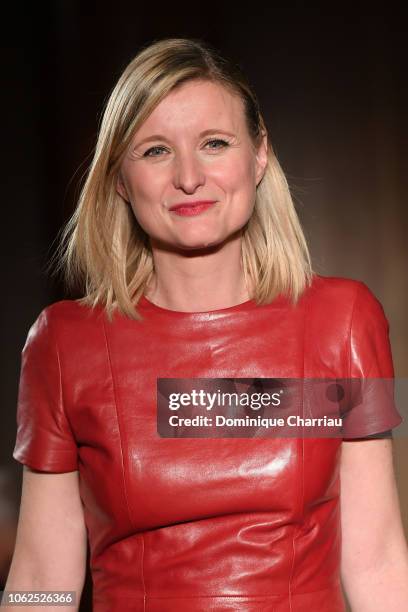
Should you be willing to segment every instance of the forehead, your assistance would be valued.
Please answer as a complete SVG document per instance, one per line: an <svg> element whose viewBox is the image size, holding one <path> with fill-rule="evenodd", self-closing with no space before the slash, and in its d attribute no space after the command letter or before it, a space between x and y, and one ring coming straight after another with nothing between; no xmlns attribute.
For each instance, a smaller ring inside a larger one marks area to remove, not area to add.
<svg viewBox="0 0 408 612"><path fill-rule="evenodd" d="M171 91L157 106L136 132L137 136L141 138L148 135L152 130L176 134L182 129L186 131L199 131L209 128L229 129L238 133L244 129L245 121L243 103L240 97L232 94L229 90L218 83L207 81L194 80L181 84Z"/></svg>

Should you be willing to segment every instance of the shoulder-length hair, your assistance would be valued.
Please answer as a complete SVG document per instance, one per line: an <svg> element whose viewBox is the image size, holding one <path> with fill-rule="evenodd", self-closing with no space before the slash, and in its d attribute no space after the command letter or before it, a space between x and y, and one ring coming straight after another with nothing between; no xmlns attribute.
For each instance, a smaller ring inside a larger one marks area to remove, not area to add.
<svg viewBox="0 0 408 612"><path fill-rule="evenodd" d="M178 85L194 79L207 80L218 83L242 99L248 131L255 151L267 131L254 93L238 65L221 57L216 50L199 39L183 38L168 38L156 41L142 49L124 70L110 96L103 114L93 158L75 210L63 229L55 257L58 271L63 270L65 283L70 288L80 285L85 296L77 301L92 308L98 304L103 305L110 321L115 308L132 319L142 318L135 307L143 294L154 270L153 259L148 236L138 223L132 209L118 193L116 188L120 167L134 134L164 97ZM287 181L268 139L268 159L265 173L257 188L253 213L242 231L242 264L246 282L250 279L253 290L252 298L259 304L269 303L279 294L287 295L294 304L311 281L313 273L306 241L292 200Z"/></svg>

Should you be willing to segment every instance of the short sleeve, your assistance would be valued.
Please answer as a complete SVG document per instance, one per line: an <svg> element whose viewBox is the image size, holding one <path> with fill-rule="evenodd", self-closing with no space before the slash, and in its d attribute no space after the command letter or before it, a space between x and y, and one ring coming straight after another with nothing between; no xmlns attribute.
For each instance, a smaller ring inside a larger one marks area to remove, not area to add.
<svg viewBox="0 0 408 612"><path fill-rule="evenodd" d="M17 404L17 433L13 456L18 461L34 469L49 472L64 472L76 470L78 465L77 456L77 446L64 410L59 354L51 323L52 305L45 308L39 315L29 330L21 355L21 364Z"/></svg>
<svg viewBox="0 0 408 612"><path fill-rule="evenodd" d="M370 437L384 433L384 437L391 437L392 429L398 426L403 420L396 407L394 399L394 370L389 335L389 325L381 304L365 284L360 281L355 298L350 325L349 340L349 369L351 382L355 392L348 411L343 417L343 439Z"/></svg>

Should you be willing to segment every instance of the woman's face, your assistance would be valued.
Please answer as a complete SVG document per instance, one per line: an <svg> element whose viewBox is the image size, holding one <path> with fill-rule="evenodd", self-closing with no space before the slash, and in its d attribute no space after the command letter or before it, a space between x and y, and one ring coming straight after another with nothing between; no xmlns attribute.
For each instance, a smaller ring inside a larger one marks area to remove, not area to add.
<svg viewBox="0 0 408 612"><path fill-rule="evenodd" d="M183 84L168 94L159 104L135 134L121 166L117 189L121 196L129 202L139 223L150 237L152 245L163 243L169 248L194 249L220 244L245 225L252 213L256 195L256 187L263 176L267 161L266 134L258 150L254 152L246 126L242 100L220 85L212 82L195 80ZM176 204L198 202L214 202L211 206L196 209L171 210Z"/></svg>

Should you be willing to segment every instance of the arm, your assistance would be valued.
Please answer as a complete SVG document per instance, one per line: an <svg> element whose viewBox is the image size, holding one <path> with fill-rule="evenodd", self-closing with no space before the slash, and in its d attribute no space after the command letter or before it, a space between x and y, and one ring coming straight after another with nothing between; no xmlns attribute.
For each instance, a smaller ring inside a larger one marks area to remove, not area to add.
<svg viewBox="0 0 408 612"><path fill-rule="evenodd" d="M388 609L397 612L405 612L408 608L408 551L401 519L397 487L395 481L391 439L358 440L343 442L340 466L341 492L341 513L342 547L341 574L344 588L353 612L383 612Z"/></svg>
<svg viewBox="0 0 408 612"><path fill-rule="evenodd" d="M85 578L87 536L78 483L78 472L54 473L36 472L24 466L21 505L14 553L5 589L13 591L18 590L43 590L76 591L76 606L36 606L36 610L53 611L69 610L73 612L78 609ZM4 610L26 610L28 606L5 606Z"/></svg>

